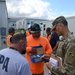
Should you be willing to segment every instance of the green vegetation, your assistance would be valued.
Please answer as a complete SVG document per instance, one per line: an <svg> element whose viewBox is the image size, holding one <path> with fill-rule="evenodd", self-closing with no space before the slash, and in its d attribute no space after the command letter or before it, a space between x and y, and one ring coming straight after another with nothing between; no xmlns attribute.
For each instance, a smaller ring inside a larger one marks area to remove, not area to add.
<svg viewBox="0 0 75 75"><path fill-rule="evenodd" d="M21 29L15 29L15 32L25 32L27 30Z"/></svg>

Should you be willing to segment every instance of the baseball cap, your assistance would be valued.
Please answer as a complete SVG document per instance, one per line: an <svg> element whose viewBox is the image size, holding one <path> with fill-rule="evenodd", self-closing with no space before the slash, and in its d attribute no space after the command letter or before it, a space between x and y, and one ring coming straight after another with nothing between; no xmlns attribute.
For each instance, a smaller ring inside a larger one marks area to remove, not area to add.
<svg viewBox="0 0 75 75"><path fill-rule="evenodd" d="M40 25L36 23L34 23L31 27L31 31L29 32L33 33L36 33L41 31Z"/></svg>
<svg viewBox="0 0 75 75"><path fill-rule="evenodd" d="M60 16L58 17L53 21L52 26L52 31L55 27L56 29L56 27L58 23L62 23L67 22L66 18L64 16Z"/></svg>

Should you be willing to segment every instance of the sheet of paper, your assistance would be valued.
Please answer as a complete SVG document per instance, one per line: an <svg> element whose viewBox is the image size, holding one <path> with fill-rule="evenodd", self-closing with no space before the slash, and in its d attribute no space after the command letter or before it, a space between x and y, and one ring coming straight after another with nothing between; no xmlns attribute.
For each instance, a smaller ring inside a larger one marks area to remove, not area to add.
<svg viewBox="0 0 75 75"><path fill-rule="evenodd" d="M58 61L55 59L51 57L49 61L50 63L51 61L52 66L58 66Z"/></svg>

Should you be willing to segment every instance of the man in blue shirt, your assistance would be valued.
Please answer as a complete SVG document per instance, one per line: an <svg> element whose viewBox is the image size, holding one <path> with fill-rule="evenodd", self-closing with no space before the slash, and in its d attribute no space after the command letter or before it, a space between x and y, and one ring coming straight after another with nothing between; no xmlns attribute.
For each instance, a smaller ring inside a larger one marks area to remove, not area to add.
<svg viewBox="0 0 75 75"><path fill-rule="evenodd" d="M56 54L56 50L58 46L59 42L59 37L55 29L54 30L53 28L51 37L50 42L51 46L53 50L53 53Z"/></svg>

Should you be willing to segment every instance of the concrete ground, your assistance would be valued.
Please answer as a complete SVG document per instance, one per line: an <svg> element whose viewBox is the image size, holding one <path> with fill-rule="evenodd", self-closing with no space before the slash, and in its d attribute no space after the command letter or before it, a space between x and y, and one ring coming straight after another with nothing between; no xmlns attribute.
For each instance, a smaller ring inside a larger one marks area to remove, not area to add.
<svg viewBox="0 0 75 75"><path fill-rule="evenodd" d="M49 71L46 66L45 64L44 67L44 75L50 75L49 72Z"/></svg>

